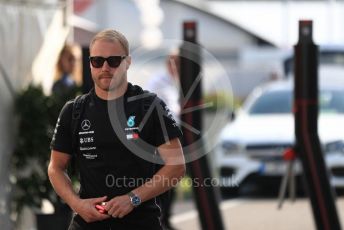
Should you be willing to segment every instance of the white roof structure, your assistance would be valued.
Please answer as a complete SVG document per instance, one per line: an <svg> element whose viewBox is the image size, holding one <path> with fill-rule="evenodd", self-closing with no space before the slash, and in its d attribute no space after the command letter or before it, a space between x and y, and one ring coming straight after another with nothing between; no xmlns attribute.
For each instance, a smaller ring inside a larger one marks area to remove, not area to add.
<svg viewBox="0 0 344 230"><path fill-rule="evenodd" d="M309 20L313 20L313 33L314 41L319 44L344 44L344 27L341 25L344 20L344 2L332 0L326 1L235 1L215 1L193 0L175 0L201 9L224 19L264 39L281 48L289 47L297 43L298 35L298 21L304 19Z"/></svg>

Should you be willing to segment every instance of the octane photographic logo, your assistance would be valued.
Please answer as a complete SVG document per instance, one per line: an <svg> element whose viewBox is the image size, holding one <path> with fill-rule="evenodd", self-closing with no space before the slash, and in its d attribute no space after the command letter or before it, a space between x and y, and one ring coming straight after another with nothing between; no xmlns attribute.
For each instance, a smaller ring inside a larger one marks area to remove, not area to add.
<svg viewBox="0 0 344 230"><path fill-rule="evenodd" d="M223 92L229 94L229 104L233 105L232 89L229 77L225 69L219 61L207 50L199 45L178 40L164 40L158 49L153 51L141 47L136 49L131 53L132 59L132 64L128 74L129 79L133 76L139 76L142 78L149 78L158 71L153 69L160 60L162 69L172 47L179 47L183 44L183 48L187 56L180 52L178 56L201 66L201 71L192 83L188 92L180 94L181 109L180 116L186 116L195 111L212 111L203 114L202 130L200 130L189 123L174 117L181 128L191 135L195 134L197 137L193 143L189 143L183 147L184 154L186 163L196 160L205 155L212 152L216 148L220 131L228 121L232 107L228 106L218 106L222 101ZM130 117L126 118L124 104L130 102L137 100L141 100L152 95L150 93L146 93L132 97L128 97L126 102L122 101L120 105L111 103L108 104L108 111L112 127L124 145L135 154L148 161L156 163L162 163L161 159L154 154L155 147L139 138L134 141L129 141L126 137L126 128L129 124ZM154 110L156 110L165 141L168 145L167 129L162 116L171 116L170 111L166 111L160 104L157 98L151 104L141 121L137 121L138 131L143 129L148 119L152 114ZM194 106L190 106L190 99L198 84L202 83L203 95L211 95L206 101L202 100ZM201 58L198 58L195 50L200 53ZM180 164L179 160L176 158L175 164ZM145 90L144 84L138 84ZM181 92L180 81L179 82L179 91ZM137 85L135 81L129 81ZM155 130L151 130L152 136ZM205 114L207 115L205 120Z"/></svg>

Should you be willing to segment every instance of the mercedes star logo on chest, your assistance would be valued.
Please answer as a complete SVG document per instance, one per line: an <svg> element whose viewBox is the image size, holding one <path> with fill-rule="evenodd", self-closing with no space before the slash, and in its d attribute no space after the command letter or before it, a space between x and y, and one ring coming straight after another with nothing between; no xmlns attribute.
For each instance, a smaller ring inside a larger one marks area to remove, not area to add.
<svg viewBox="0 0 344 230"><path fill-rule="evenodd" d="M91 122L88 120L86 119L82 121L81 126L82 130L87 131L85 130L89 130L91 126Z"/></svg>

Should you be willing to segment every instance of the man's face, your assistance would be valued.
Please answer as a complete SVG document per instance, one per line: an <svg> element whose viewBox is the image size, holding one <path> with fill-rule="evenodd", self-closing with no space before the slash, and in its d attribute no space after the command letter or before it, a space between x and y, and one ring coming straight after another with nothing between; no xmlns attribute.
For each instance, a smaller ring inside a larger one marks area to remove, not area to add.
<svg viewBox="0 0 344 230"><path fill-rule="evenodd" d="M122 60L122 61L118 67L110 67L107 61L103 62L105 63L99 68L94 67L90 64L92 78L95 84L96 89L104 91L112 91L117 90L123 87L126 87L127 81L127 71L129 67L131 62L131 58L129 56ZM126 56L124 49L119 42L112 42L105 40L97 40L93 45L90 51L90 56L92 57L97 56L106 58L110 56Z"/></svg>

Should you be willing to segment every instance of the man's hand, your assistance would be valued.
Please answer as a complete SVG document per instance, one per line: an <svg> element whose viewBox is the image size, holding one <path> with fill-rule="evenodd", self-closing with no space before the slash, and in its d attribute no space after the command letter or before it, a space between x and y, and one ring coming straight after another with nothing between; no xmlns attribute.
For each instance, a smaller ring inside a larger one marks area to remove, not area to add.
<svg viewBox="0 0 344 230"><path fill-rule="evenodd" d="M115 218L122 218L133 210L134 207L133 206L131 203L130 198L128 195L121 195L123 196L119 196L115 197L109 201L107 203L105 206L105 210L107 211L108 215L110 215Z"/></svg>
<svg viewBox="0 0 344 230"><path fill-rule="evenodd" d="M98 198L82 199L80 200L76 206L75 204L75 209L74 209L87 223L104 220L111 217L109 215L100 213L96 208L95 206L105 201L107 197L105 196L103 197Z"/></svg>

